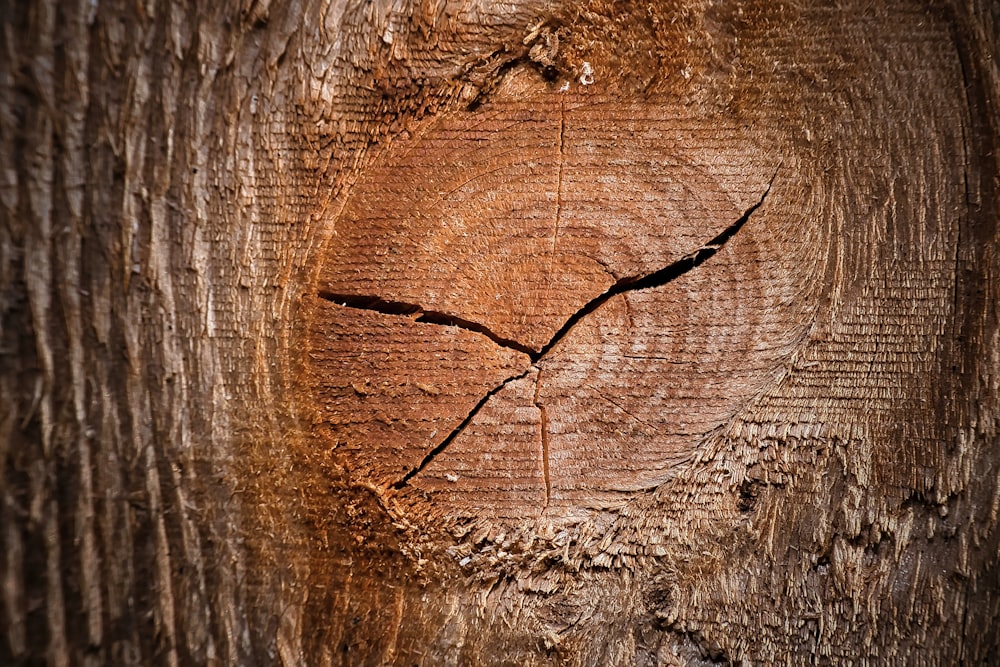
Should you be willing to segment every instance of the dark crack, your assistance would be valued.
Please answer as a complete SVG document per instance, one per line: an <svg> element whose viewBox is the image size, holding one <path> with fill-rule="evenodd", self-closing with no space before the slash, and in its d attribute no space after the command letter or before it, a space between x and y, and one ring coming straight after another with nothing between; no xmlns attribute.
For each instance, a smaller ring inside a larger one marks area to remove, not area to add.
<svg viewBox="0 0 1000 667"><path fill-rule="evenodd" d="M416 316L414 321L460 328L484 335L498 345L528 355L532 363L532 367L517 375L509 377L492 389L475 405L461 422L437 445L426 454L420 463L390 486L396 490L402 489L461 434L490 399L512 382L526 377L547 354L585 317L595 311L612 298L624 293L661 287L696 268L716 254L746 223L754 212L761 207L770 191L777 174L776 169L761 197L737 220L699 249L661 269L648 274L624 277L618 280L604 292L592 299L571 316L540 350L535 350L518 341L499 336L483 324L438 311L429 311L416 304L385 300L378 297L350 295L321 291L318 296L345 307L378 312L383 314ZM535 404L542 413L543 460L547 500L551 492L548 465L547 428L545 411L538 401L538 388L536 385Z"/></svg>
<svg viewBox="0 0 1000 667"><path fill-rule="evenodd" d="M566 320L564 324L541 350L529 353L533 362L537 363L564 338L567 333L582 319L595 311L612 298L623 293L661 287L696 268L716 254L746 223L754 212L762 206L770 190L777 172L774 173L759 200L746 210L740 218L700 248L665 267L649 274L625 277L618 280L603 293L594 298Z"/></svg>
<svg viewBox="0 0 1000 667"><path fill-rule="evenodd" d="M362 295L362 296L319 291L320 297L344 307L377 312L382 314L415 316L414 321L424 323L454 327L484 335L499 346L517 351L529 355L535 354L535 350L515 340L502 337L480 323L438 311L425 310L418 304L386 300L374 296Z"/></svg>
<svg viewBox="0 0 1000 667"><path fill-rule="evenodd" d="M525 377L531 372L532 367L519 374L508 378L488 392L472 409L463 420L449 433L447 437L425 455L420 463L399 480L392 484L391 488L398 490L407 485L409 481L423 470L427 465L450 445L472 421L490 399L505 388L510 383Z"/></svg>
<svg viewBox="0 0 1000 667"><path fill-rule="evenodd" d="M612 399L608 396L589 385L585 385L583 386L592 391L600 398L613 406L636 422L640 424L650 432L655 433L655 429L647 422L637 416L627 409L619 402Z"/></svg>

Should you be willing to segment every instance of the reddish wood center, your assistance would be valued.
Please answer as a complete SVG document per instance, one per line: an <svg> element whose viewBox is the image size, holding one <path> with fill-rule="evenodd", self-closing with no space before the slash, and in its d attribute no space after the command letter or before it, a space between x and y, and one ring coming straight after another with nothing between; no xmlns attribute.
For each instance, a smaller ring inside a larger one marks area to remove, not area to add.
<svg viewBox="0 0 1000 667"><path fill-rule="evenodd" d="M593 509L619 505L634 492L662 483L695 452L700 443L775 379L802 332L789 308L801 282L784 267L770 264L760 237L769 204L760 205L779 160L718 119L693 116L664 100L629 103L577 86L562 92L515 76L480 109L445 114L392 144L355 184L324 257L310 351L316 394L338 455L357 477L389 492L427 491L432 513L451 517L485 514L503 520L549 516L576 519ZM682 267L662 284L629 283L673 267Z"/></svg>

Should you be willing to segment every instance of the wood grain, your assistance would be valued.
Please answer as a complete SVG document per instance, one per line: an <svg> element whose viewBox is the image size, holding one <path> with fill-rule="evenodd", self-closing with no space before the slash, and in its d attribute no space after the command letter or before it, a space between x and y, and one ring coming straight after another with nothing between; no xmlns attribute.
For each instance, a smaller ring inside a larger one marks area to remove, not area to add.
<svg viewBox="0 0 1000 667"><path fill-rule="evenodd" d="M621 277L653 272L694 251L732 223L759 197L780 158L768 155L737 130L672 106L668 114L657 100L625 106L599 92L580 91L580 84L561 92L528 67L514 72L483 106L439 117L413 130L411 137L397 138L353 187L321 266L320 289L339 294L370 296L415 304L483 324L498 335L539 351L572 314Z"/></svg>
<svg viewBox="0 0 1000 667"><path fill-rule="evenodd" d="M992 0L571 2L434 0L229 0L213 3L34 0L0 5L0 665L417 665L1000 664L1000 313L998 302L1000 7Z"/></svg>
<svg viewBox="0 0 1000 667"><path fill-rule="evenodd" d="M764 197L778 161L728 127L654 100L624 106L581 84L554 86L530 68L514 70L484 104L436 119L393 143L352 189L324 259L319 293L371 311L405 309L434 314L439 324L483 329L497 345L528 352L537 367L535 400L521 383L503 388L453 444L444 442L451 429L409 429L405 415L416 406L387 398L379 407L397 426L391 437L380 426L363 431L330 418L333 439L358 443L342 453L346 466L367 468L373 459L397 458L396 468L415 471L414 487L423 491L449 489L433 512L454 520L503 507L504 518L537 517L532 499L542 490L546 516L582 518L587 507L621 506L625 492L650 488L670 477L671 467L691 457L700 439L732 417L738 407L774 377L809 317L806 310L792 315L762 305L755 291L774 291L775 285L757 279L758 265L770 262L753 243L745 259L722 261L729 275L709 272L695 285L681 283L675 296L625 295L576 323L574 318L609 290L618 291L703 250ZM395 348L393 370L372 368L363 381L378 384L425 373L424 352ZM316 324L311 335L315 358L356 343L344 339L369 334L362 312L353 331ZM520 414L539 413L534 434L513 436L486 427L482 420L502 421L500 404L516 425ZM760 315L782 323L770 363L749 361L754 347L777 331L759 331ZM328 384L320 384L317 399L353 412L353 402ZM429 451L446 446L427 470L413 464L413 451ZM358 377L334 365L321 364L316 377ZM431 408L461 414L463 404L448 395ZM659 387L668 370L678 388L668 397ZM545 472L530 494L518 479L534 479L536 469ZM713 378L741 367L732 387ZM479 387L480 397L501 386ZM692 296L700 289L712 295L709 299ZM383 487L393 476L374 476ZM781 267L809 271L809 265Z"/></svg>

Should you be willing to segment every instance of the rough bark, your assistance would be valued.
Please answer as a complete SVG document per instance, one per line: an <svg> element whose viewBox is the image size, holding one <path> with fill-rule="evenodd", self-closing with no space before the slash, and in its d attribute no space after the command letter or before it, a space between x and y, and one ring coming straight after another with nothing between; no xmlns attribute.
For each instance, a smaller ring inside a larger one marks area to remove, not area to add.
<svg viewBox="0 0 1000 667"><path fill-rule="evenodd" d="M0 587L0 664L990 664L1000 662L1000 323L998 317L1000 186L1000 10L989 0L883 3L665 2L301 2L36 2L0 4Z"/></svg>

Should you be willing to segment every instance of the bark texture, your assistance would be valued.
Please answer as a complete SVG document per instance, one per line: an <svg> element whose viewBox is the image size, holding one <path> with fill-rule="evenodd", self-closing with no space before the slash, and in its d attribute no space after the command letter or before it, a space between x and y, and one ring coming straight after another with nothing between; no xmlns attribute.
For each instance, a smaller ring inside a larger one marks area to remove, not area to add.
<svg viewBox="0 0 1000 667"><path fill-rule="evenodd" d="M989 0L871 3L683 2L398 1L73 2L0 3L0 644L0 664L571 664L991 664L1000 662L1000 354L998 224L1000 217L1000 9Z"/></svg>

